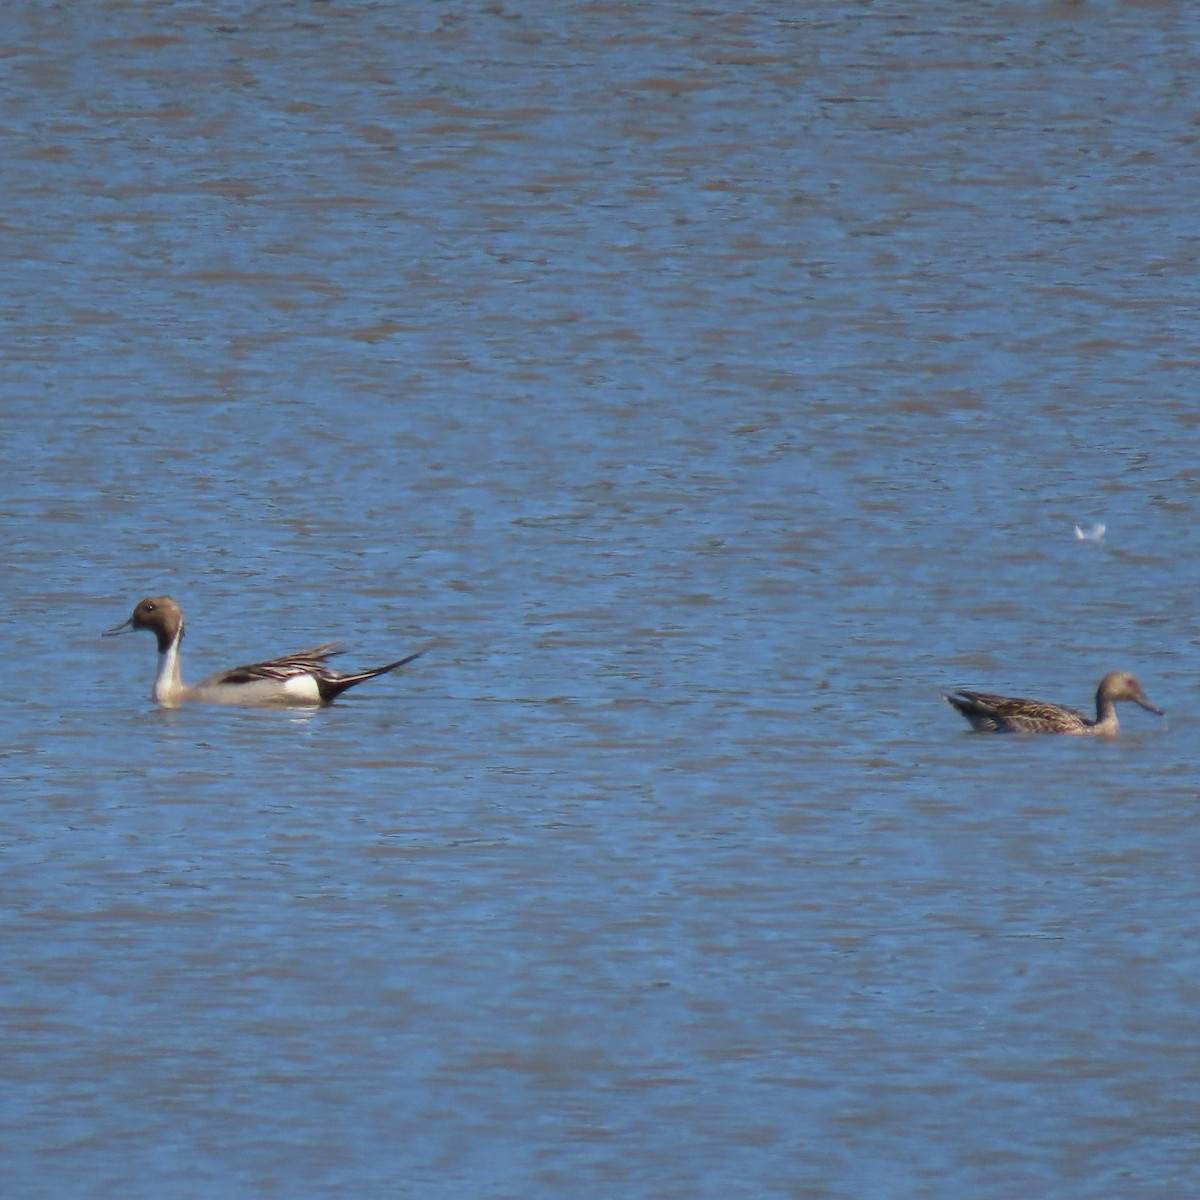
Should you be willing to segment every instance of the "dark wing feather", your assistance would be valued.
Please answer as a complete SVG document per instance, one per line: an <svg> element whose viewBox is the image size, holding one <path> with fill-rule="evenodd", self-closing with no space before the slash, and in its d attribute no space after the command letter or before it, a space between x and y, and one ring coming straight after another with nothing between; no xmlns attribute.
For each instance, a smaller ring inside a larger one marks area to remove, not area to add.
<svg viewBox="0 0 1200 1200"><path fill-rule="evenodd" d="M341 653L338 642L331 642L268 661L235 667L219 675L213 682L236 684L246 684L264 680L282 681L299 675L312 674L319 676L329 674L332 670L325 664L328 658Z"/></svg>

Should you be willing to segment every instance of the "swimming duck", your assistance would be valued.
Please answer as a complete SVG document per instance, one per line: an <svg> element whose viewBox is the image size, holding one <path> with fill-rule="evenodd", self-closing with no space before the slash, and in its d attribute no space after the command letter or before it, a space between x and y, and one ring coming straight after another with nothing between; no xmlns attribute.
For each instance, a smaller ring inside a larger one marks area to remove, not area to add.
<svg viewBox="0 0 1200 1200"><path fill-rule="evenodd" d="M1112 736L1118 734L1117 701L1131 701L1150 712L1161 715L1163 711L1150 702L1137 679L1129 672L1115 671L1104 675L1096 691L1096 718L1092 719L1076 709L1056 704L963 689L943 697L960 712L977 731L999 732L1052 733L1069 735Z"/></svg>
<svg viewBox="0 0 1200 1200"><path fill-rule="evenodd" d="M143 598L126 621L104 632L107 637L131 631L150 630L157 636L158 666L152 697L161 707L174 708L185 702L264 706L297 705L322 705L332 703L342 692L369 679L395 670L420 657L424 649L387 665L363 671L342 673L329 666L326 660L340 652L336 641L266 661L245 665L212 674L192 687L182 684L180 672L180 649L184 631L183 614L180 605L168 595Z"/></svg>

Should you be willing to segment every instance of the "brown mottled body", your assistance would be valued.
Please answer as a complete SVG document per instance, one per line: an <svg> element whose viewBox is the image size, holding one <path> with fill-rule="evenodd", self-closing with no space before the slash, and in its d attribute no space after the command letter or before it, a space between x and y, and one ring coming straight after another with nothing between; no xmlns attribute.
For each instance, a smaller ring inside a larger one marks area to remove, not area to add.
<svg viewBox="0 0 1200 1200"><path fill-rule="evenodd" d="M1162 711L1150 702L1136 678L1130 672L1109 672L1100 682L1096 695L1096 716L1093 720L1077 709L1051 703L963 689L943 697L960 712L978 732L1047 733L1092 736L1114 736L1119 729L1116 707L1117 701L1131 701L1149 711L1162 716Z"/></svg>

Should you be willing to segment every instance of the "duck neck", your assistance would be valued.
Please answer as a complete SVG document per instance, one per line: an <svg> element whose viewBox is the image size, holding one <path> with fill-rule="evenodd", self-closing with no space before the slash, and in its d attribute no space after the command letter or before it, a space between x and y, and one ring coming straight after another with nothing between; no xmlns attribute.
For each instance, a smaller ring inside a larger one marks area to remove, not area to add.
<svg viewBox="0 0 1200 1200"><path fill-rule="evenodd" d="M1118 732L1118 722L1116 706L1113 700L1098 690L1096 698L1096 721L1091 731L1095 736L1112 736Z"/></svg>
<svg viewBox="0 0 1200 1200"><path fill-rule="evenodd" d="M162 707L174 707L178 705L185 691L181 681L180 651L183 634L183 629L181 625L176 634L165 646L160 646L157 671L152 697Z"/></svg>

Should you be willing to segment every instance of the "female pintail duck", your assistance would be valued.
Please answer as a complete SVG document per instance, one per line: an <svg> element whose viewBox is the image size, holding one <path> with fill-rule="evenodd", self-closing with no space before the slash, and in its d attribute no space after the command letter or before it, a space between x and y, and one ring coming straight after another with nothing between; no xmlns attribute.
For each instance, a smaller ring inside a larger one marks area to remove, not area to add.
<svg viewBox="0 0 1200 1200"><path fill-rule="evenodd" d="M180 681L180 648L184 632L183 613L178 603L168 595L141 599L128 620L105 632L104 636L145 629L155 633L158 645L158 666L152 697L161 707L175 708L185 701L256 706L329 704L350 687L403 666L420 656L423 650L379 668L342 674L329 666L326 660L338 652L336 641L268 661L241 666L211 675L190 688Z"/></svg>
<svg viewBox="0 0 1200 1200"><path fill-rule="evenodd" d="M1162 715L1162 711L1150 702L1136 678L1130 672L1109 672L1101 681L1096 692L1096 716L1094 720L1075 709L1050 703L967 690L945 695L945 699L964 716L976 731L1039 733L1098 736L1112 736L1118 734L1117 701L1128 700L1151 712Z"/></svg>

